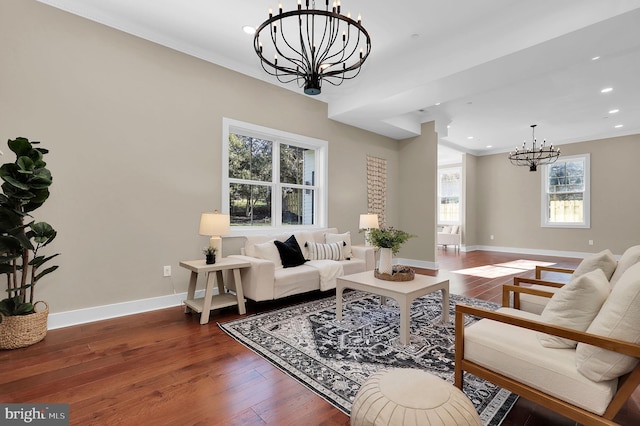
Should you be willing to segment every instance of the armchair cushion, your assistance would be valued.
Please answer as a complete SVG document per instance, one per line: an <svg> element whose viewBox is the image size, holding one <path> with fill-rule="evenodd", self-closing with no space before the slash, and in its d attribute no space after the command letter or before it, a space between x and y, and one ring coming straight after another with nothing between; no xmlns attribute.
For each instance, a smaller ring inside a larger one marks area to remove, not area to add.
<svg viewBox="0 0 640 426"><path fill-rule="evenodd" d="M574 279L596 269L602 269L607 279L610 280L618 263L609 249L604 250L604 251L585 257L574 271L571 279Z"/></svg>
<svg viewBox="0 0 640 426"><path fill-rule="evenodd" d="M596 269L572 280L557 291L547 304L541 314L541 318L544 322L581 331L586 331L600 310L610 292L609 283L602 269ZM576 341L538 332L537 337L542 346L550 348L576 348Z"/></svg>
<svg viewBox="0 0 640 426"><path fill-rule="evenodd" d="M636 263L640 263L640 245L636 245L627 249L619 260L616 268L610 280L610 284L612 288L616 285L617 281L621 278L625 271Z"/></svg>
<svg viewBox="0 0 640 426"><path fill-rule="evenodd" d="M640 343L640 298L640 264L636 264L626 270L613 289L596 317L588 328L587 333L599 335L634 343ZM609 380L630 372L638 363L639 359L582 343L578 343L576 351L576 356L578 371L589 379L600 382Z"/></svg>
<svg viewBox="0 0 640 426"><path fill-rule="evenodd" d="M487 319L483 319L464 329L464 359L472 362L573 404L584 409L601 415L605 411L617 389L618 379L599 382L591 381L576 370L576 351L572 349L556 349L542 347L538 342L535 331ZM540 321L540 316L510 308L501 308L497 312L535 321Z"/></svg>

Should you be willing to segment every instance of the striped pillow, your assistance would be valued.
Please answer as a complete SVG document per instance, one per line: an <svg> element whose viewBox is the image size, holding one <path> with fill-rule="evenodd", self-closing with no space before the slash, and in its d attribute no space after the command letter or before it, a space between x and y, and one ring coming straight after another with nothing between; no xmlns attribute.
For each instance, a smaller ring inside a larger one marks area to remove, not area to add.
<svg viewBox="0 0 640 426"><path fill-rule="evenodd" d="M309 254L309 260L344 260L342 249L342 242L338 243L329 243L325 244L308 241L306 244Z"/></svg>

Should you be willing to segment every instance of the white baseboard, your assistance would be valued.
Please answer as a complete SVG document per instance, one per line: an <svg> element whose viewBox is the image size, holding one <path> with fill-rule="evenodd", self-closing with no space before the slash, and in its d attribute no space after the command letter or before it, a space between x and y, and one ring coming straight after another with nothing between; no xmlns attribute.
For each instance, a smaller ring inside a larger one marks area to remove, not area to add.
<svg viewBox="0 0 640 426"><path fill-rule="evenodd" d="M61 328L124 316L173 307L182 305L187 296L187 292L176 294L113 304L49 314L48 319L48 330ZM197 290L196 297L204 297L204 290ZM217 294L217 289L214 289L214 294Z"/></svg>
<svg viewBox="0 0 640 426"><path fill-rule="evenodd" d="M558 257L579 258L584 258L594 253L580 252L537 249L519 248L508 247L488 246L478 245L480 246L466 246L463 251L467 252L472 251L479 250L501 252L538 255Z"/></svg>
<svg viewBox="0 0 640 426"><path fill-rule="evenodd" d="M126 302L50 314L48 318L48 329L50 330L124 316L173 307L181 305L186 298L186 293L182 293ZM461 251L466 252L480 250L561 257L584 258L592 253L531 249L489 246L462 246ZM394 264L398 264L434 270L438 270L439 266L437 262L400 258L394 258ZM195 297L204 297L204 290L198 290ZM217 288L213 292L217 294Z"/></svg>
<svg viewBox="0 0 640 426"><path fill-rule="evenodd" d="M438 268L438 263L434 262L418 260L402 258L394 258L394 264L404 265L409 266L426 269L437 270Z"/></svg>

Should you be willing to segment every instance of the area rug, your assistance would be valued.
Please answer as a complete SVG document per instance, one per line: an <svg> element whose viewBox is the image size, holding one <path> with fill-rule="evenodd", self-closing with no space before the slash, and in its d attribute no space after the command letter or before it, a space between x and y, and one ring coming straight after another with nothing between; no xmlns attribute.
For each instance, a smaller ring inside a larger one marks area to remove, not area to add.
<svg viewBox="0 0 640 426"><path fill-rule="evenodd" d="M371 374L390 368L421 368L453 384L454 371L454 323L441 324L441 297L439 292L414 300L411 310L411 345L401 345L398 341L399 311L395 301L387 298L387 305L381 307L379 296L357 291L344 292L344 313L342 321L335 320L335 296L274 311L249 316L219 325L222 330L325 399L346 414L350 413L353 400L360 387ZM494 426L500 424L517 399L516 395L466 373L464 392L474 404L484 424ZM450 301L450 317L454 318L455 303L462 303L494 310L498 308L498 304L451 294ZM476 322L475 318L467 316L467 325Z"/></svg>

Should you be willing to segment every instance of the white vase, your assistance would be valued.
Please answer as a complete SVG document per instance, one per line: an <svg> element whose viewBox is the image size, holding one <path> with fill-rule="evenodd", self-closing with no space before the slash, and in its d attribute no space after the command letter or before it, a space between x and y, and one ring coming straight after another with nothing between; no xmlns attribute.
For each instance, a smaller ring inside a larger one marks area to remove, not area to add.
<svg viewBox="0 0 640 426"><path fill-rule="evenodd" d="M380 248L380 256L378 268L379 273L389 274L393 274L393 253L391 248Z"/></svg>

